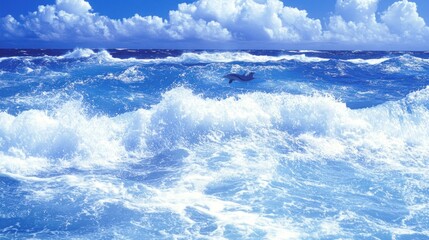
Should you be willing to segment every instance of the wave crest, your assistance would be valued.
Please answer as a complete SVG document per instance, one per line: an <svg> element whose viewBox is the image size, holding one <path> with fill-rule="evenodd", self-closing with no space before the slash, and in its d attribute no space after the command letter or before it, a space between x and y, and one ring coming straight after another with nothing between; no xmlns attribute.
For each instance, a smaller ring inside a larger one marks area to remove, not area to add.
<svg viewBox="0 0 429 240"><path fill-rule="evenodd" d="M318 62L329 61L330 59L318 57L307 56L304 54L282 55L277 56L261 55L256 55L246 52L237 51L229 52L185 52L178 56L162 58L142 59L130 58L122 59L113 57L107 50L103 50L96 52L91 49L82 49L78 48L59 57L61 59L73 59L86 58L110 61L114 61L150 63L219 63L242 62L258 63L282 61L314 62Z"/></svg>
<svg viewBox="0 0 429 240"><path fill-rule="evenodd" d="M429 150L422 148L429 143L427 124L429 117L429 88L410 94L406 99L366 109L354 110L347 108L345 104L329 96L317 95L307 96L282 93L248 93L222 99L209 99L193 93L189 88L177 87L163 94L162 101L148 109L142 109L114 117L102 116L88 116L79 102L71 101L52 112L33 110L23 112L16 116L5 113L0 113L0 155L31 162L43 158L47 168L53 164L62 167L74 166L80 168L109 167L121 162L156 154L166 150L208 143L224 144L233 139L260 139L264 141L279 138L279 144L287 148L296 148L297 143L306 154L319 155L310 159L317 159L338 154L342 156L357 156L369 151L368 158L388 161L405 160L414 150L418 151L421 157L429 156ZM19 174L23 165L18 163L15 170L10 164L0 163L0 170ZM40 166L33 168L35 172L42 170ZM378 151L384 154L373 154L373 151ZM26 173L32 172L27 169Z"/></svg>
<svg viewBox="0 0 429 240"><path fill-rule="evenodd" d="M77 48L70 52L58 57L58 59L88 59L95 60L99 62L108 62L117 61L120 59L113 58L110 53L106 50L95 51L91 49L83 48Z"/></svg>
<svg viewBox="0 0 429 240"><path fill-rule="evenodd" d="M165 59L159 61L172 62L195 62L208 63L215 62L219 63L240 62L251 62L255 63L259 62L282 61L289 61L310 62L314 62L329 61L329 59L317 57L309 57L304 54L294 55L282 55L278 56L258 55L254 55L250 53L244 52L209 52L193 53L184 53L178 57L168 57Z"/></svg>
<svg viewBox="0 0 429 240"><path fill-rule="evenodd" d="M65 59L76 58L88 58L96 54L95 53L92 49L84 49L78 48L74 50L65 54L64 55L59 57L60 59L65 58Z"/></svg>

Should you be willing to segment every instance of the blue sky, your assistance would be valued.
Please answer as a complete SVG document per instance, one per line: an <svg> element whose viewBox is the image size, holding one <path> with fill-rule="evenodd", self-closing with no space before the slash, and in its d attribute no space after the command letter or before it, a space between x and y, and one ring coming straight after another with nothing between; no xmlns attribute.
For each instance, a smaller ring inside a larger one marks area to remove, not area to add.
<svg viewBox="0 0 429 240"><path fill-rule="evenodd" d="M99 48L118 47L141 48L273 48L314 49L429 50L429 1L423 0L289 0L168 0L161 1L143 0L42 0L35 1L20 0L1 0L0 5L0 48L13 47L27 48L50 47L58 48L89 47Z"/></svg>

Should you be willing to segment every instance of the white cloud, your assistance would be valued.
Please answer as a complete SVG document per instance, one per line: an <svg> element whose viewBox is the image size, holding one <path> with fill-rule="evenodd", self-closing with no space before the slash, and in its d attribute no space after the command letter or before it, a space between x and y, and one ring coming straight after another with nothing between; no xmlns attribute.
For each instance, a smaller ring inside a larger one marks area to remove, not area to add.
<svg viewBox="0 0 429 240"><path fill-rule="evenodd" d="M194 39L217 40L230 40L231 36L228 30L222 27L218 22L214 21L208 21L208 22L203 19L194 19L191 14L178 10L180 11L170 11L169 17L170 15L169 27L167 31L172 38L180 40L185 39Z"/></svg>
<svg viewBox="0 0 429 240"><path fill-rule="evenodd" d="M375 18L357 22L353 21L348 21L344 20L342 16L331 16L329 20L328 30L323 34L326 40L334 41L338 41L348 43L362 43L387 42L394 41L395 37L391 34L386 26L375 21Z"/></svg>
<svg viewBox="0 0 429 240"><path fill-rule="evenodd" d="M381 18L383 22L387 25L392 33L397 35L405 39L421 40L424 39L429 40L429 29L426 25L424 19L420 17L417 11L417 7L416 3L405 0L393 3L382 15Z"/></svg>
<svg viewBox="0 0 429 240"><path fill-rule="evenodd" d="M20 25L27 35L33 35L45 41L60 40L79 40L103 37L103 38L108 39L113 37L110 33L108 25L110 20L107 18L89 12L91 9L90 5L86 2L82 0L58 0L56 5L42 5L38 7L38 10L21 17ZM14 30L8 30L9 33L13 34Z"/></svg>
<svg viewBox="0 0 429 240"><path fill-rule="evenodd" d="M72 41L93 41L91 42L145 39L161 39L165 40L182 39L225 40L229 40L231 37L228 31L215 21L206 21L202 19L195 19L190 15L184 12L178 11L172 11L170 14L170 21L165 20L157 16L147 16L143 17L137 14L132 17L118 20L92 13L92 8L89 3L84 0L57 0L55 5L40 5L37 10L21 17L21 22L19 22L11 16L7 16L2 19L2 28L5 32L4 36L14 36L23 35L16 31L19 29L27 35L33 35L42 40L49 41L59 41L63 40Z"/></svg>
<svg viewBox="0 0 429 240"><path fill-rule="evenodd" d="M85 1L67 0L57 0L56 3L56 8L61 11L61 10L66 12L69 13L77 15L84 15L88 13L88 12L92 10L92 8L89 3Z"/></svg>
<svg viewBox="0 0 429 240"><path fill-rule="evenodd" d="M378 0L338 0L336 3L336 11L338 15L342 16L345 21L362 22L372 21L375 17L375 13L377 9Z"/></svg>
<svg viewBox="0 0 429 240"><path fill-rule="evenodd" d="M308 18L306 11L284 6L282 2L278 0L262 0L257 1L253 0L200 0L190 4L180 4L178 12L187 13L195 19L203 19L207 21L211 20L217 22L230 31L235 40L261 40L290 41L294 42L302 40L312 40L321 38L322 29L320 20Z"/></svg>
<svg viewBox="0 0 429 240"><path fill-rule="evenodd" d="M144 37L152 39L159 38L168 38L168 34L164 31L167 25L167 21L157 16L149 16L143 17L137 14L132 17L120 20L112 20L106 19L105 21L113 26L109 26L109 30L113 31L116 35L116 38L119 39L135 38Z"/></svg>
<svg viewBox="0 0 429 240"><path fill-rule="evenodd" d="M328 30L324 35L326 39L340 41L356 43L365 42L378 42L391 40L393 37L389 32L388 28L376 20L376 13L378 0L337 0L336 7L336 15L329 17Z"/></svg>
<svg viewBox="0 0 429 240"><path fill-rule="evenodd" d="M398 1L392 4L381 16L381 22L376 19L378 0L337 0L336 7L336 13L329 18L327 31L324 32L324 36L327 41L337 41L345 43L357 43L364 46L370 44L411 44L410 38L413 34L422 43L429 40L427 27L424 21L419 15L417 11L417 7L415 3L404 0Z"/></svg>
<svg viewBox="0 0 429 240"><path fill-rule="evenodd" d="M55 5L40 5L38 10L21 17L21 22L9 16L2 19L4 29L10 37L18 35L16 26L20 26L23 31L45 41L60 40L99 41L112 41L126 39L140 39L187 40L192 39L213 41L242 40L267 40L296 42L302 40L316 40L321 38L322 30L320 20L308 18L306 11L284 6L280 0L199 0L190 4L183 3L179 5L177 10L170 11L168 20L155 16L149 16L143 17L139 15L120 20L113 19L93 13L90 4L84 0L57 0Z"/></svg>
<svg viewBox="0 0 429 240"><path fill-rule="evenodd" d="M236 41L245 42L268 42L284 44L298 43L335 43L339 46L351 43L364 47L376 43L380 44L393 43L401 44L417 41L423 44L429 42L429 29L424 20L419 16L416 3L405 0L400 0L392 4L389 8L382 12L377 12L378 0L337 0L335 7L335 12L324 24L318 19L310 18L306 11L284 5L281 0L197 0L192 3L185 3L179 4L177 10L171 10L167 19L156 16L141 16L137 14L131 17L122 19L112 19L106 16L102 16L95 12L86 0L56 0L55 5L42 5L35 11L16 19L10 15L0 18L0 38L24 40L30 38L47 42L102 43L114 43L131 42L135 44L142 42L152 42L180 40L186 42L199 41L232 42Z"/></svg>
<svg viewBox="0 0 429 240"><path fill-rule="evenodd" d="M4 30L2 35L0 35L1 38L1 36L6 37L23 37L25 34L24 30L23 30L21 25L13 16L9 15L7 15L7 16L1 19L0 20L0 29L2 29Z"/></svg>

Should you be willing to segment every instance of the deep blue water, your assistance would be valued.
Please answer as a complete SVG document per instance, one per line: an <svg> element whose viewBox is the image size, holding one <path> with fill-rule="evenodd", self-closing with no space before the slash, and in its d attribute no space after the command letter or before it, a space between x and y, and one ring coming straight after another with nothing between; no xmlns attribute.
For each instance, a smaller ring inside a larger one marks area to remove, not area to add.
<svg viewBox="0 0 429 240"><path fill-rule="evenodd" d="M429 52L310 51L226 51L136 50L120 49L104 50L0 49L0 239L310 239L429 239ZM255 72L254 81L229 83L222 76L229 73L244 73Z"/></svg>

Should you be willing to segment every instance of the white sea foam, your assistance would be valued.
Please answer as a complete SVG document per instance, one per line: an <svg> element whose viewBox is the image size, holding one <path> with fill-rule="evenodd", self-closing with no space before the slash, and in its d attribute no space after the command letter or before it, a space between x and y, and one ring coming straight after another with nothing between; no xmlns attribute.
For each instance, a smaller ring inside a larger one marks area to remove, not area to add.
<svg viewBox="0 0 429 240"><path fill-rule="evenodd" d="M178 56L162 58L143 59L139 59L132 57L123 59L114 57L106 50L100 50L96 51L91 49L83 48L77 48L61 56L55 57L48 56L34 57L30 56L16 57L4 57L0 58L0 62L7 60L14 59L25 61L33 59L44 59L48 61L62 59L84 59L101 63L119 62L156 64L163 63L220 63L243 62L260 63L286 61L294 61L308 63L313 63L330 61L332 59L313 56L307 56L306 53L319 53L321 52L309 50L290 51L291 54L285 54L277 56L261 55L252 54L247 52L241 51L209 52L185 52ZM370 59L354 58L356 59L340 59L339 61L352 63L360 65L378 65L393 59L397 59L407 66L416 68L429 63L429 59L413 56L409 54L405 54L398 57L385 57Z"/></svg>
<svg viewBox="0 0 429 240"><path fill-rule="evenodd" d="M321 53L321 51L313 50L292 50L288 52L295 53Z"/></svg>
<svg viewBox="0 0 429 240"><path fill-rule="evenodd" d="M122 81L128 83L135 82L139 82L144 80L145 78L144 74L140 71L138 66L131 66L122 72L118 74L116 74L110 73L104 76L99 76L103 79L110 80L117 80Z"/></svg>
<svg viewBox="0 0 429 240"><path fill-rule="evenodd" d="M303 54L297 55L285 55L275 56L259 55L255 55L245 52L203 52L199 53L184 53L178 57L168 57L164 60L160 61L175 62L201 62L205 63L218 62L226 62L224 63L233 62L258 62L281 61L288 61L311 62L316 62L329 61L329 59L322 58L316 57L309 57Z"/></svg>
<svg viewBox="0 0 429 240"><path fill-rule="evenodd" d="M89 203L80 215L98 217L106 213L113 206L134 211L141 215L166 212L182 228L180 237L224 238L232 228L236 237L252 238L257 231L269 239L288 238L318 238L347 233L340 223L347 221L375 222L348 210L325 218L294 218L288 215L270 215L257 208L272 207L262 201L280 202L278 207L286 211L300 205L293 192L276 184L316 186L325 190L330 187L322 182L301 181L297 179L285 179L279 170L284 161L301 163L333 159L359 166L369 164L379 168L398 171L405 174L419 174L426 179L429 154L429 131L426 126L429 119L429 88L408 95L405 99L366 109L354 110L347 108L345 104L329 96L321 95L294 95L283 93L249 93L223 99L209 99L193 93L189 88L177 87L164 93L161 101L148 109L141 109L114 117L102 116L89 116L79 101L70 101L51 111L32 110L23 112L15 116L5 113L0 113L0 156L4 161L0 161L0 172L32 183L25 191L32 193L35 200L48 203L60 198L66 188L73 201L82 196ZM30 177L45 172L60 172L67 167L89 172L108 169L110 174L95 175L87 174L68 175L64 174L35 181ZM148 177L146 171L160 172L154 187L142 180L134 182L126 179L128 175ZM147 218L128 218L138 228L151 228ZM200 216L214 226L206 233L200 233ZM145 167L127 169L128 164L140 164ZM394 231L399 234L410 229L405 227ZM417 209L411 196L407 201ZM173 175L164 176L163 171ZM324 212L331 211L328 205ZM168 179L174 183L163 182ZM376 190L368 194L377 194ZM409 195L416 194L410 190Z"/></svg>
<svg viewBox="0 0 429 240"><path fill-rule="evenodd" d="M88 49L84 48L85 49L78 48L74 50L65 54L64 55L59 57L60 59L65 58L65 59L70 58L88 58L96 54L92 49Z"/></svg>
<svg viewBox="0 0 429 240"><path fill-rule="evenodd" d="M429 133L426 126L429 116L427 108L429 105L428 88L412 94L402 101L387 103L373 108L358 110L348 109L345 104L326 96L299 96L284 94L251 93L219 100L202 98L186 88L179 87L164 93L162 101L148 110L143 109L114 117L101 116L88 118L79 102L70 102L51 112L36 110L25 111L16 116L5 113L0 114L0 135L1 151L3 155L13 157L21 156L25 159L30 157L46 159L47 163L61 159L62 163L85 168L93 166L109 165L129 159L130 153L147 155L156 154L165 150L208 141L223 142L231 139L269 134L289 134L302 143L310 159L315 153L326 158L351 154L359 149L371 152L376 150L385 155L369 154L368 159L390 161L389 155L399 160L419 156L416 161L423 160L429 153L424 147L428 142ZM397 161L398 166L405 163ZM17 166L16 173L21 170Z"/></svg>
<svg viewBox="0 0 429 240"><path fill-rule="evenodd" d="M273 61L286 61L311 62L318 62L329 61L330 59L306 56L305 54L285 55L276 56L260 55L256 55L245 52L185 52L179 56L162 58L148 59L139 59L133 58L121 59L112 57L109 51L103 50L96 52L90 49L76 49L58 58L60 59L81 58L87 58L96 60L100 62L112 62L110 61L119 62L154 63L218 63L241 62L246 62L261 63Z"/></svg>
<svg viewBox="0 0 429 240"><path fill-rule="evenodd" d="M83 48L78 48L71 51L66 53L66 54L56 57L43 57L45 58L57 60L68 59L66 60L77 59L83 59L87 61L90 61L98 63L104 63L117 62L126 61L116 58L112 57L110 53L106 50L103 50L95 51L91 49ZM131 60L133 59L128 59Z"/></svg>
<svg viewBox="0 0 429 240"><path fill-rule="evenodd" d="M14 157L21 157L21 161L27 161L28 168L34 168L34 171L25 170L33 174L40 170L44 171L48 171L52 168L70 167L75 164L83 168L96 166L98 165L107 166L117 161L120 161L120 157L124 155L124 149L118 141L116 134L117 125L106 117L100 117L88 118L83 114L80 104L73 102L69 102L58 109L53 113L48 113L44 111L35 110L25 111L17 116L13 116L6 113L1 113L0 118L0 134L1 150L3 155ZM12 168L10 162L1 162L0 168L4 169L6 163L11 173L18 173L23 171L20 167ZM35 158L44 160L52 165L31 164Z"/></svg>
<svg viewBox="0 0 429 240"><path fill-rule="evenodd" d="M423 71L423 67L427 67L429 64L429 59L413 56L409 54L405 54L399 57L398 58L398 59L402 64L405 68L415 71Z"/></svg>
<svg viewBox="0 0 429 240"><path fill-rule="evenodd" d="M356 64L360 64L377 65L387 61L391 59L392 58L388 58L384 57L385 58L369 59L363 59L359 58L355 59L350 59L344 60L342 61L350 62Z"/></svg>
<svg viewBox="0 0 429 240"><path fill-rule="evenodd" d="M399 73L401 72L401 68L397 66L389 65L387 65L383 70L384 72L389 73Z"/></svg>
<svg viewBox="0 0 429 240"><path fill-rule="evenodd" d="M21 106L35 108L12 115L0 111L0 183L12 189L6 202L18 195L22 210L12 207L1 211L0 216L20 216L23 222L40 222L39 226L49 226L48 233L65 231L74 237L72 229L83 229L76 238L100 238L110 236L129 238L238 239L362 238L350 225L355 225L370 232L387 232L380 237L413 234L424 237L428 232L417 224L425 221L429 209L427 204L429 144L427 124L429 120L429 88L411 93L403 99L364 109L351 109L334 97L315 93L302 95L274 92L245 93L223 98L206 98L185 87L174 87L164 93L158 103L146 108L114 116L88 113L83 103L86 99L77 92L75 97L60 89L34 95L17 95L4 100ZM108 71L98 66L91 70L110 73L95 78L128 82L145 80L145 63L171 63L200 63L212 58L219 62L235 62L226 66L239 73L250 69L263 72L264 68L275 69L288 68L287 64L242 64L242 62L289 61L286 56L260 56L239 52L216 53L206 52L161 59L114 59L107 51L81 52L77 50L74 57L59 59L74 68L74 58L80 66L107 65ZM383 64L382 69L392 67L406 70L414 66L424 69L426 62L410 56ZM31 57L21 57L27 62L19 70L26 74L27 67L35 70L27 75L46 73L43 79L77 76L75 72L59 73L40 70L32 65ZM311 93L311 89L302 90L302 83L286 82L292 92ZM37 233L18 233L19 237L43 237L36 228ZM197 64L197 68L219 71L220 63L202 67ZM46 213L64 221L38 218ZM46 64L59 58L43 56ZM339 61L336 66L347 66L347 62ZM32 230L32 226L22 226L23 231ZM362 91L358 95L367 95L372 91ZM294 58L302 57L307 62L306 55L295 55ZM73 84L87 79L73 79ZM400 220L391 222L391 215ZM278 83L268 80L263 84Z"/></svg>

